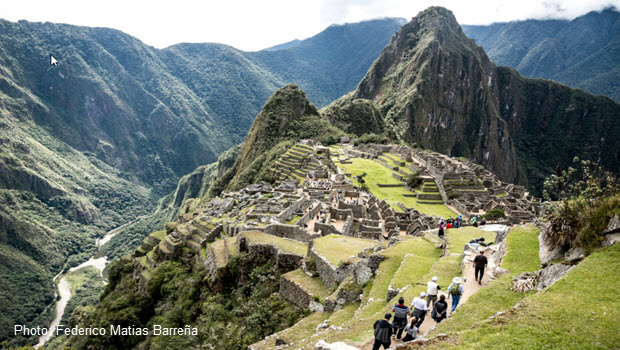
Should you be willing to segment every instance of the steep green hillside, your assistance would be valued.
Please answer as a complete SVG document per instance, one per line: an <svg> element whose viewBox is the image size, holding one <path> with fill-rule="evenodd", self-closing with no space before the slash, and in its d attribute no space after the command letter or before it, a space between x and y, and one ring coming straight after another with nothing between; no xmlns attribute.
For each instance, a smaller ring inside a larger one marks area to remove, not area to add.
<svg viewBox="0 0 620 350"><path fill-rule="evenodd" d="M498 65L509 66L516 69L526 77L551 79L575 87L583 89L594 94L604 94L620 102L620 86L617 82L620 78L620 23L620 13L613 7L600 12L590 12L571 21L561 20L532 20L498 23L487 26L463 26L465 33L483 47L493 62Z"/></svg>

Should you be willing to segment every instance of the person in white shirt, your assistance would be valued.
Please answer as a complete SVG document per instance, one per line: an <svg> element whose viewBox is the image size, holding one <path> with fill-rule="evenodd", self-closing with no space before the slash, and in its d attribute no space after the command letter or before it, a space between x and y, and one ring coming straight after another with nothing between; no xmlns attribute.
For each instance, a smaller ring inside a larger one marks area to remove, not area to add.
<svg viewBox="0 0 620 350"><path fill-rule="evenodd" d="M428 288L427 289L427 307L431 305L431 303L433 308L436 301L437 300L438 292L441 288L437 283L438 277L434 276L431 281L427 283Z"/></svg>
<svg viewBox="0 0 620 350"><path fill-rule="evenodd" d="M413 317L416 317L418 320L416 326L418 329L423 322L428 309L427 302L426 304L425 298L427 294L425 292L421 292L419 297L414 298L411 308L413 311Z"/></svg>

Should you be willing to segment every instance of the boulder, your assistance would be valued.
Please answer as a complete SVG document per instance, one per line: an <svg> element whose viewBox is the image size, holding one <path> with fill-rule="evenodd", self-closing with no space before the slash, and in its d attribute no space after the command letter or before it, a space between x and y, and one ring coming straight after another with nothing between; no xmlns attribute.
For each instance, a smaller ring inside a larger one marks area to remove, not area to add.
<svg viewBox="0 0 620 350"><path fill-rule="evenodd" d="M370 255L368 259L368 266L372 271L376 271L379 267L380 263L386 259L386 257L376 254L372 254L374 255Z"/></svg>
<svg viewBox="0 0 620 350"><path fill-rule="evenodd" d="M323 305L319 302L313 300L309 302L308 309L312 312L318 312L320 313L324 311L324 309Z"/></svg>
<svg viewBox="0 0 620 350"><path fill-rule="evenodd" d="M315 344L314 350L357 350L357 348L346 344L342 342L328 343L323 340L318 340L320 341Z"/></svg>
<svg viewBox="0 0 620 350"><path fill-rule="evenodd" d="M372 269L368 266L366 262L362 261L359 261L355 266L353 272L355 282L359 285L361 285L368 281L372 278L373 274L373 273Z"/></svg>
<svg viewBox="0 0 620 350"><path fill-rule="evenodd" d="M562 248L558 246L550 246L547 242L546 238L549 233L553 228L550 222L547 222L544 226L539 235L539 255L541 262L541 267L546 267L552 260L559 259L564 257L564 253Z"/></svg>
<svg viewBox="0 0 620 350"><path fill-rule="evenodd" d="M606 235L604 241L603 239L602 245L603 247L610 246L614 244L619 241L620 241L620 233L615 233L611 234L608 234Z"/></svg>
<svg viewBox="0 0 620 350"><path fill-rule="evenodd" d="M571 270L574 267L571 265L555 264L540 271L537 283L537 290L540 291L552 285L553 284Z"/></svg>
<svg viewBox="0 0 620 350"><path fill-rule="evenodd" d="M328 321L323 321L322 323L318 325L315 331L315 333L319 333L319 332L328 328L329 328L329 324Z"/></svg>
<svg viewBox="0 0 620 350"><path fill-rule="evenodd" d="M609 222L606 227L602 234L605 235L611 234L618 233L620 232L620 217L616 214Z"/></svg>
<svg viewBox="0 0 620 350"><path fill-rule="evenodd" d="M583 248L579 247L574 247L565 253L565 261L570 262L580 261L581 260L585 258L585 252Z"/></svg>

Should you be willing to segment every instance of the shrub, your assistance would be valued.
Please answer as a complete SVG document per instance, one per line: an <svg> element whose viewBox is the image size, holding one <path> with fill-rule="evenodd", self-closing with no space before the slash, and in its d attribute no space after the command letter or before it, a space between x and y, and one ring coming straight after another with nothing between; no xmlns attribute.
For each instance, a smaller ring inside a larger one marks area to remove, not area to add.
<svg viewBox="0 0 620 350"><path fill-rule="evenodd" d="M413 189L417 188L418 187L423 183L423 179L420 175L420 171L419 170L414 173L409 175L407 178L407 183L406 181L407 186Z"/></svg>
<svg viewBox="0 0 620 350"><path fill-rule="evenodd" d="M506 216L504 211L500 209L493 209L489 211L482 217L492 220L498 220L496 219L502 218Z"/></svg>

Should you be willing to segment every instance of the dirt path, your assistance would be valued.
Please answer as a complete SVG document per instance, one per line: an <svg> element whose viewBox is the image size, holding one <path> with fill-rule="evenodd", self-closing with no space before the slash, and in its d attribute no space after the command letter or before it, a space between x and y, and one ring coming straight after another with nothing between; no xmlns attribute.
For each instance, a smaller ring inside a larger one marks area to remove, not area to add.
<svg viewBox="0 0 620 350"><path fill-rule="evenodd" d="M466 279L463 286L464 288L464 292L454 313L458 313L459 309L469 298L471 296L484 287L489 278L489 276L486 272L482 280L482 285L475 281L475 271L471 260L465 267L464 276L461 276ZM427 335L432 328L437 324L431 317L431 310L429 310L418 332L418 337ZM448 318L451 315L452 299L448 298L447 289L451 282L452 281L438 281L439 285L446 291L439 294L446 294L446 301L448 304ZM374 339L370 339L358 349L367 350L371 350L373 345ZM403 343L399 340L394 337L392 339L392 346ZM491 250L487 251L485 248L485 255L489 256ZM411 303L411 301L406 301L407 303Z"/></svg>

